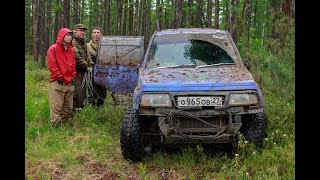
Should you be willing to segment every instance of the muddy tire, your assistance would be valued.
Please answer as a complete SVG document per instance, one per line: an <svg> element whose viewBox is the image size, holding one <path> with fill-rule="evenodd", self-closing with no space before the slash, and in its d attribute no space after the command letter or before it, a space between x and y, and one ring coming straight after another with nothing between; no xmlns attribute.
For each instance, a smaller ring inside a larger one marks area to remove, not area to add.
<svg viewBox="0 0 320 180"><path fill-rule="evenodd" d="M240 130L243 134L248 142L253 143L255 144L258 149L261 149L262 147L263 141L265 137L266 118L265 117L264 113L256 113L258 114L250 115L243 121L243 122L242 126Z"/></svg>
<svg viewBox="0 0 320 180"><path fill-rule="evenodd" d="M142 134L141 122L139 117L138 110L133 109L129 108L124 117L122 123L120 134L120 142L122 154L125 159L128 159L134 161L141 161L147 152L144 149Z"/></svg>

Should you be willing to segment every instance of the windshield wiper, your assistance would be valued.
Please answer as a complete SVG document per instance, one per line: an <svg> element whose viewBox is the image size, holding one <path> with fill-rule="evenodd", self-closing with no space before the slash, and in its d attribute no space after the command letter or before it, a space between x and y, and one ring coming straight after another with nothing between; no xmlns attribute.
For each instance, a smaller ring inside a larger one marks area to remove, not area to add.
<svg viewBox="0 0 320 180"><path fill-rule="evenodd" d="M159 68L177 68L192 67L196 67L196 65L194 64L181 64L183 65L178 65L166 66L156 67Z"/></svg>
<svg viewBox="0 0 320 180"><path fill-rule="evenodd" d="M236 63L218 63L218 64L204 65L195 67L197 68L210 67L222 65L233 65Z"/></svg>

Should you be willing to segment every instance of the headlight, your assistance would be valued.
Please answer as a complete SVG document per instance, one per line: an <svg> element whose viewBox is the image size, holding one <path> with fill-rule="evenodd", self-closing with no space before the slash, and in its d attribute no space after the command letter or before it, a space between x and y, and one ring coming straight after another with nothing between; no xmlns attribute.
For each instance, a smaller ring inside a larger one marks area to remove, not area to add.
<svg viewBox="0 0 320 180"><path fill-rule="evenodd" d="M140 105L144 107L172 107L172 103L170 99L169 94L143 94L141 98L141 102Z"/></svg>
<svg viewBox="0 0 320 180"><path fill-rule="evenodd" d="M244 94L246 93L240 94L240 93L238 94L230 94L229 103L230 106L234 106L249 105L256 105L258 103L258 99L257 94Z"/></svg>

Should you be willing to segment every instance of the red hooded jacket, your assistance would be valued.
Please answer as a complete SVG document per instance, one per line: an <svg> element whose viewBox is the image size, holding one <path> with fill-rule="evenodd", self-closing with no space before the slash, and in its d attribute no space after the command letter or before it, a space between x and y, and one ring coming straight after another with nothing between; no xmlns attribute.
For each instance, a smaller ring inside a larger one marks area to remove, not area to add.
<svg viewBox="0 0 320 180"><path fill-rule="evenodd" d="M73 46L72 41L68 46L66 51L62 42L64 37L67 33L71 33L73 32L69 29L67 28L63 28L59 30L57 38L56 43L49 47L48 51L47 52L48 66L50 73L50 82L55 81L62 78L65 84L69 84L73 78L74 80L76 76L76 63L74 57Z"/></svg>

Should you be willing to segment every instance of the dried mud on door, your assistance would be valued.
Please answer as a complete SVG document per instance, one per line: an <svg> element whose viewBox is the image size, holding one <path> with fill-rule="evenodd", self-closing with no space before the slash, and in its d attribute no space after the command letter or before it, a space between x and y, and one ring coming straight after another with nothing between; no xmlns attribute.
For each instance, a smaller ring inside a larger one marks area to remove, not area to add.
<svg viewBox="0 0 320 180"><path fill-rule="evenodd" d="M125 107L132 105L132 98L134 89L137 85L138 79L138 74L137 65L142 62L144 55L144 36L103 36L99 46L97 57L97 63L95 66L94 81L98 84L105 86L111 94L114 102L116 106Z"/></svg>

